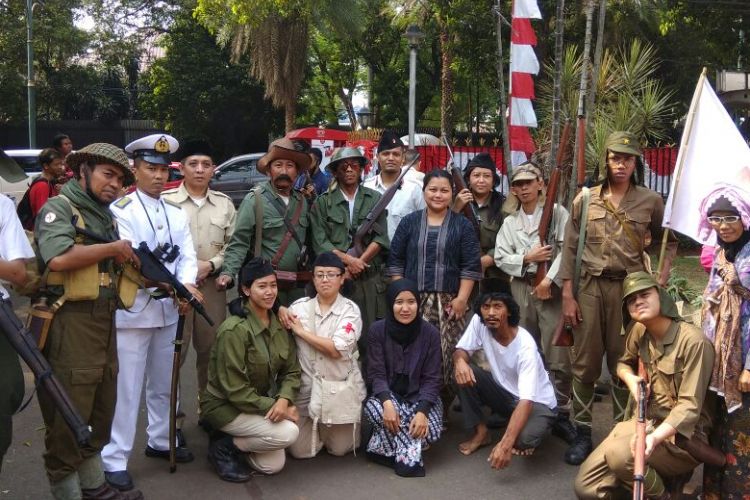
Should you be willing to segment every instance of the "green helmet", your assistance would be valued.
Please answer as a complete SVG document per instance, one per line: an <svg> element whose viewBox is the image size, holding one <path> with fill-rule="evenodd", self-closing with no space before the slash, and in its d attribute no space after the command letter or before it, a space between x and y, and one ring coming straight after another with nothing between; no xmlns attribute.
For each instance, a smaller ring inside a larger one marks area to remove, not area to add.
<svg viewBox="0 0 750 500"><path fill-rule="evenodd" d="M367 162L366 158L356 147L340 147L335 150L326 168L332 174L334 174L339 162L346 159L358 159L362 168Z"/></svg>

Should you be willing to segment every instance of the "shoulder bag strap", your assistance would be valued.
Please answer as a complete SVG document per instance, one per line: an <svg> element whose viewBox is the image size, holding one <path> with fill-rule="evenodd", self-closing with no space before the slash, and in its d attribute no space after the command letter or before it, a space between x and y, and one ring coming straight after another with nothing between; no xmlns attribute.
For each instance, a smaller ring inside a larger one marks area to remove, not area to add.
<svg viewBox="0 0 750 500"><path fill-rule="evenodd" d="M263 205L260 198L261 192L261 188L259 187L255 189L255 234L254 253L254 257L260 257L261 255L262 234L263 220Z"/></svg>
<svg viewBox="0 0 750 500"><path fill-rule="evenodd" d="M271 193L264 191L264 195L269 202L276 210L283 220L287 229L287 233L292 236L300 249L301 249L305 246L296 233L295 228L301 215L301 208L304 203L304 200L300 200L294 213L293 218L291 221L287 218L287 214L288 210L279 199L275 198Z"/></svg>
<svg viewBox="0 0 750 500"><path fill-rule="evenodd" d="M639 241L631 226L617 211L610 201L608 199L604 201L605 209L610 213L617 219L627 236L631 241L635 248L640 248L643 252L643 241Z"/></svg>
<svg viewBox="0 0 750 500"><path fill-rule="evenodd" d="M272 265L275 269L283 256L293 236L302 249L303 247L299 242L292 227L298 223L304 203L304 201L300 201L297 205L294 212L291 223L288 223L286 217L284 219L287 224L287 230L281 242L277 251L271 260Z"/></svg>
<svg viewBox="0 0 750 500"><path fill-rule="evenodd" d="M580 227L574 271L573 286L574 293L577 295L580 279L582 261L582 257L584 249L587 230L588 216L591 194L590 189L586 187L582 187L582 199L580 223Z"/></svg>

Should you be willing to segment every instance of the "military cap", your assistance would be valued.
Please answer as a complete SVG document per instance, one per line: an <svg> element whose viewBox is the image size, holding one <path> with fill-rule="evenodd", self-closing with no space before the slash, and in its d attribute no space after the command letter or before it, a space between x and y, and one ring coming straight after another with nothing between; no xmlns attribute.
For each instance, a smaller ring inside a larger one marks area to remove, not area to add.
<svg viewBox="0 0 750 500"><path fill-rule="evenodd" d="M652 288L656 288L659 295L660 303L660 314L677 320L682 319L679 313L675 302L665 289L660 286L656 280L650 273L643 271L638 271L627 275L623 282L623 324L626 325L629 321L629 314L627 310L627 298L631 295Z"/></svg>
<svg viewBox="0 0 750 500"><path fill-rule="evenodd" d="M135 182L135 178L132 172L125 152L120 147L105 143L93 143L86 146L81 149L71 153L66 158L66 164L78 177L80 174L80 165L84 162L92 161L98 164L107 164L122 168L124 175L124 185L130 185Z"/></svg>
<svg viewBox="0 0 750 500"><path fill-rule="evenodd" d="M132 142L125 147L125 152L131 157L135 159L140 158L150 163L158 165L168 165L171 160L171 154L176 152L179 147L179 142L173 137L167 134L154 134L138 139Z"/></svg>
<svg viewBox="0 0 750 500"><path fill-rule="evenodd" d="M642 156L642 151L640 143L637 137L632 133L624 131L615 131L608 136L605 145L607 150L635 156Z"/></svg>
<svg viewBox="0 0 750 500"><path fill-rule="evenodd" d="M541 171L534 163L530 162L526 162L513 168L511 176L511 184L517 181L528 180L532 180L543 179L543 175Z"/></svg>
<svg viewBox="0 0 750 500"><path fill-rule="evenodd" d="M385 130L382 135L377 147L377 151L380 152L396 148L403 148L404 145L399 136L394 132L390 130Z"/></svg>
<svg viewBox="0 0 750 500"><path fill-rule="evenodd" d="M267 153L257 161L257 170L263 174L268 174L268 169L272 162L279 159L284 159L294 162L299 170L301 171L309 168L313 160L308 153L296 150L293 141L284 137L273 141L270 145Z"/></svg>

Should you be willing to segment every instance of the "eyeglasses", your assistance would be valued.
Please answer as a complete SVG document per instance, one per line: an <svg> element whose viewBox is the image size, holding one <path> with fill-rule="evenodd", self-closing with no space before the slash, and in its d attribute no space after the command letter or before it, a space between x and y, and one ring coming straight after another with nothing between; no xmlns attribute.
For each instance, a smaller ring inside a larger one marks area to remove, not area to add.
<svg viewBox="0 0 750 500"><path fill-rule="evenodd" d="M361 164L360 162L355 160L356 161L342 161L339 165L339 167L343 170L341 171L351 168L354 170L361 168Z"/></svg>
<svg viewBox="0 0 750 500"><path fill-rule="evenodd" d="M740 220L740 216L734 215L728 216L711 216L707 217L708 222L712 224L717 226L723 224L723 223L730 224L738 222Z"/></svg>
<svg viewBox="0 0 750 500"><path fill-rule="evenodd" d="M344 273L327 272L329 273L320 272L316 272L318 273L314 273L314 277L319 280L321 281L334 279L342 275Z"/></svg>

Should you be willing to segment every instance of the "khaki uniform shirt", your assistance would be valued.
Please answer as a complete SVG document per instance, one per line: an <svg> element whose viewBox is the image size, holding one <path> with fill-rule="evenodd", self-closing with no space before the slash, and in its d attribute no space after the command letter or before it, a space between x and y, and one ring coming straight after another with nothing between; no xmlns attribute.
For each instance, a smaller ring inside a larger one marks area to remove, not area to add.
<svg viewBox="0 0 750 500"><path fill-rule="evenodd" d="M653 240L657 241L661 234L664 204L660 195L644 187L631 186L615 211L631 228L632 239L627 233L618 219L605 208L605 200L601 197L602 186L592 187L588 216L586 238L582 258L582 272L598 277L602 272L622 274L623 279L627 273L644 270L643 252L645 232L650 229ZM573 278L581 220L582 196L579 192L573 203L571 214L565 232L564 248L559 277L564 280ZM670 243L672 250L676 249L676 239Z"/></svg>
<svg viewBox="0 0 750 500"><path fill-rule="evenodd" d="M162 192L162 197L178 204L186 214L189 222L190 230L198 260L212 262L216 271L220 270L223 264L225 251L234 230L236 215L236 211L230 197L218 191L208 190L205 200L201 206L197 205L189 195L183 182L179 187Z"/></svg>
<svg viewBox="0 0 750 500"><path fill-rule="evenodd" d="M618 365L618 370L623 366L628 366L637 374L639 358L643 360L650 384L650 395L647 415L658 423L666 422L687 438L691 438L694 431L705 432L710 424L710 416L703 403L709 386L714 358L714 347L698 328L685 322L673 321L665 337L660 341L655 340L646 330L644 325L636 323L631 328L626 341L625 351Z"/></svg>
<svg viewBox="0 0 750 500"><path fill-rule="evenodd" d="M232 421L241 413L263 415L282 397L294 403L300 386L300 368L295 344L290 335L280 324L275 314L271 313L271 322L267 328L254 315L246 310L247 317L231 316L220 326L215 343L211 351L208 374L208 388L201 396L201 415L215 428L220 428ZM276 391L271 390L275 383Z"/></svg>
<svg viewBox="0 0 750 500"><path fill-rule="evenodd" d="M325 314L321 313L317 298L303 298L296 301L290 306L290 312L294 313L305 327L317 336L333 340L335 348L341 353L341 358L333 359L320 352L299 337L295 336L302 373L300 392L296 403L301 415L306 416L311 393L313 378L316 374L329 381L344 381L352 371L359 373L359 366L357 362L357 341L362 333L362 321L359 308L355 303L339 294L335 302ZM364 392L364 383L362 383L362 392Z"/></svg>
<svg viewBox="0 0 750 500"><path fill-rule="evenodd" d="M540 244L538 229L543 210L543 205L538 205L530 218L521 208L506 217L497 235L494 256L496 265L503 271L511 276L520 278L528 274L535 274L538 267L536 263L523 264L523 257L535 246ZM550 232L555 242L553 249L553 259L548 269L547 277L561 287L561 281L558 277L564 238L564 230L569 217L567 210L563 207L556 204L553 213Z"/></svg>
<svg viewBox="0 0 750 500"><path fill-rule="evenodd" d="M253 189L243 200L238 210L234 232L224 254L224 264L221 274L227 274L234 277L239 271L248 253L254 252L256 195L260 195L263 212L263 224L262 233L261 256L269 260L273 258L280 246L287 229L283 217L266 197L269 195L284 203L269 182L265 182L257 189ZM299 220L295 226L298 238L304 245L309 224L309 210L307 201L300 193L293 191L290 197L286 213L290 223L297 204L304 203ZM302 251L293 237L278 264L278 270L297 272L297 258Z"/></svg>
<svg viewBox="0 0 750 500"><path fill-rule="evenodd" d="M360 185L354 200L354 216L350 219L349 203L343 194L340 188L325 193L317 198L313 211L312 220L312 238L314 251L318 254L336 249L344 252L353 246L353 237L360 225L364 223L367 215L379 200L381 196L378 192ZM365 238L365 246L373 241L378 243L381 247L381 251L374 257L370 263L371 268L376 268L382 265L384 252L390 246L385 210L377 220L370 238Z"/></svg>

